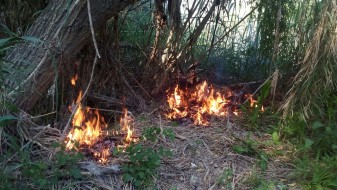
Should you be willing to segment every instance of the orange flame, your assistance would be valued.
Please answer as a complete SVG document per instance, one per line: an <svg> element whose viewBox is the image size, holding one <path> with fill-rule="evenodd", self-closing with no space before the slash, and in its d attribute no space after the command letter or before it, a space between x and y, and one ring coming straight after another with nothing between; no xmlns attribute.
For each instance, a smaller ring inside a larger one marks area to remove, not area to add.
<svg viewBox="0 0 337 190"><path fill-rule="evenodd" d="M219 92L215 92L213 86L209 85L206 80L204 82L196 86L194 90L190 94L187 89L184 90L180 89L178 85L174 88L174 92L172 94L168 94L167 101L169 105L171 112L166 115L167 118L172 119L176 119L185 117L190 116L193 120L195 125L209 125L209 122L205 118L206 114L210 115L225 116L227 113L225 106L228 102L224 96ZM189 107L189 103L193 102L193 106Z"/></svg>
<svg viewBox="0 0 337 190"><path fill-rule="evenodd" d="M103 149L102 153L98 152L95 152L94 155L97 159L98 157L98 162L103 164L108 162L108 158L111 154L110 152L110 148L106 148L104 149Z"/></svg>
<svg viewBox="0 0 337 190"><path fill-rule="evenodd" d="M247 96L250 104L250 107L255 107L253 106L257 107L257 101L253 99L253 95L249 94L248 95L247 93L246 98Z"/></svg>
<svg viewBox="0 0 337 190"><path fill-rule="evenodd" d="M75 76L74 75L71 79L71 83L74 87L76 84L77 79L78 81L78 76L76 73Z"/></svg>
<svg viewBox="0 0 337 190"><path fill-rule="evenodd" d="M99 140L99 138L105 134L108 136L110 132L105 131L103 135L103 130L108 127L105 121L104 122L104 117L100 116L100 115L97 109L93 109L88 106L84 106L81 104L82 96L82 91L80 91L76 101L72 103L72 106L68 106L70 110L74 109L75 102L77 106L72 121L72 125L73 127L69 133L65 142L67 151L68 150L74 149L78 150L78 147L74 145L92 147L95 149L95 145ZM131 129L131 123L133 120L128 114L128 110L125 108L123 108L123 115L121 118L120 123L122 127L122 133L125 134L126 132L125 143L122 147L124 148L128 146L128 143L137 142L138 139L132 137L133 133L133 129ZM93 156L97 158L99 163L105 164L104 163L108 162L108 158L111 154L111 148L103 145L103 147L99 146L99 150L94 150ZM77 74L71 78L71 83L74 87L78 78ZM117 135L120 133L117 131L112 131L112 135Z"/></svg>
<svg viewBox="0 0 337 190"><path fill-rule="evenodd" d="M128 115L128 111L127 108L123 108L123 115L120 120L121 130L126 133L125 141L128 143L133 142L134 142L137 140L132 138L133 134L133 129L131 128L131 124L133 121L132 117Z"/></svg>
<svg viewBox="0 0 337 190"><path fill-rule="evenodd" d="M239 104L234 99L233 101L229 97L234 97L232 92L230 91L223 93L216 90L213 86L208 84L207 81L204 81L191 89L181 89L177 84L174 88L173 93L170 89L166 91L168 95L167 96L167 102L169 106L169 112L165 115L169 119L178 119L188 117L193 120L194 125L199 125L206 126L210 124L207 120L207 115L216 116L227 116L230 110L233 115L239 115L239 110L236 110L234 105ZM257 101L253 99L253 95L247 95L246 98L249 99L250 107L257 106ZM241 97L235 97L236 99L241 99ZM264 109L262 106L261 111Z"/></svg>
<svg viewBox="0 0 337 190"><path fill-rule="evenodd" d="M82 94L82 92L80 92L76 102L78 103L78 107L75 113L73 118L72 123L73 128L72 129L67 136L68 138L66 145L66 148L69 149L76 148L75 146L75 142L78 142L78 145L88 145L89 147L96 143L98 138L101 134L102 129L107 127L107 124L105 122L103 117L99 114L98 110L92 110L89 106L84 106L78 102L81 98Z"/></svg>

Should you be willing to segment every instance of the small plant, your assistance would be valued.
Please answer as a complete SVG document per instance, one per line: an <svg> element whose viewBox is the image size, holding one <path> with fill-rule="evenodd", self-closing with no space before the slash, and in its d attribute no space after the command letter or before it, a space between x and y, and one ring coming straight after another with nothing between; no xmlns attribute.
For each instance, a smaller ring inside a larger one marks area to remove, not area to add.
<svg viewBox="0 0 337 190"><path fill-rule="evenodd" d="M157 148L148 148L141 144L135 144L131 143L125 150L125 154L129 157L129 163L125 165L121 168L124 172L123 177L124 182L130 182L134 185L136 189L147 188L152 187L153 183L153 179L156 175L156 171L160 164L161 158L164 157L172 156L172 152L161 147ZM155 142L160 134L167 136L172 139L174 138L172 130L167 130L161 131L161 128L151 127L144 130L143 136L143 141L150 140L148 141ZM121 153L120 151L116 153Z"/></svg>
<svg viewBox="0 0 337 190"><path fill-rule="evenodd" d="M248 138L247 140L243 140L239 139L241 142L240 144L236 145L233 146L233 151L235 151L237 153L246 155L251 156L258 156L259 160L259 166L262 171L264 171L267 169L268 163L268 158L269 158L268 154L264 151L259 149L259 142L257 142Z"/></svg>
<svg viewBox="0 0 337 190"><path fill-rule="evenodd" d="M231 183L233 176L233 171L230 169L228 168L223 171L222 175L217 178L217 184L222 186L226 188L224 189L232 189Z"/></svg>
<svg viewBox="0 0 337 190"><path fill-rule="evenodd" d="M248 114L248 120L252 127L256 128L261 120L261 116L264 115L265 115L263 110L262 112L263 106L263 105L268 97L270 92L271 84L271 83L269 80L267 83L262 86L260 90L260 94L257 98L256 102L252 105L247 106L249 107L248 109L246 105L241 106L242 110L246 113Z"/></svg>
<svg viewBox="0 0 337 190"><path fill-rule="evenodd" d="M295 177L302 181L304 186L308 189L310 190L323 189L337 189L337 157L325 157L320 160L313 160L307 157L302 159L297 160L296 165L297 169L295 173Z"/></svg>
<svg viewBox="0 0 337 190"><path fill-rule="evenodd" d="M36 187L41 188L46 188L56 184L59 180L63 178L67 178L78 179L82 177L80 171L77 166L78 161L84 158L81 153L74 151L70 152L65 150L65 146L55 142L54 147L60 147L59 151L55 153L53 160L41 160L43 159L36 160L32 160L29 156L30 151L22 152L23 165L22 166L22 173L24 177L33 183Z"/></svg>

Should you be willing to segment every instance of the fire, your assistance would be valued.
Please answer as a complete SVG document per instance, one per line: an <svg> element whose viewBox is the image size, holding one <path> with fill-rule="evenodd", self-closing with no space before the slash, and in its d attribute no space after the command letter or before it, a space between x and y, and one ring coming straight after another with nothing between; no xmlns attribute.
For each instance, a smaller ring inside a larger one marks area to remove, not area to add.
<svg viewBox="0 0 337 190"><path fill-rule="evenodd" d="M133 121L132 117L128 115L128 110L125 108L123 108L123 114L120 121L121 131L113 131L110 133L106 130L108 126L104 119L104 117L100 115L99 111L88 106L84 106L81 104L82 96L82 91L80 91L78 96L76 100L69 108L71 110L75 109L75 105L77 105L72 121L72 128L67 136L66 142L66 149L69 150L73 149L78 150L86 150L98 160L98 162L104 164L108 162L110 156L115 143L107 138L111 135L126 135L121 144L123 144L122 148L126 148L131 142L137 142L138 139L133 137L134 132L132 126ZM71 85L76 85L77 75L71 78Z"/></svg>
<svg viewBox="0 0 337 190"><path fill-rule="evenodd" d="M76 82L78 78L78 75L77 74L71 78L71 83L74 87L76 84Z"/></svg>
<svg viewBox="0 0 337 190"><path fill-rule="evenodd" d="M134 142L137 140L132 138L133 134L133 129L131 128L131 124L133 121L132 116L131 118L128 114L128 112L127 108L123 108L123 115L120 120L121 130L125 133L126 133L125 141L128 143Z"/></svg>
<svg viewBox="0 0 337 190"><path fill-rule="evenodd" d="M175 86L173 91L169 89L167 92L167 102L169 106L169 112L165 115L169 119L178 119L187 117L192 119L195 126L196 125L206 126L210 124L209 123L206 116L226 116L229 114L239 115L239 111L237 110L235 105L239 102L233 101L233 93L230 91L223 93L216 90L213 86L208 84L206 80L202 82L193 88L189 89L185 88L185 90L178 85ZM257 106L257 101L253 99L253 95L249 95L245 98L248 98L250 103L250 107ZM234 98L240 99L240 97L236 97ZM260 109L264 109L263 107Z"/></svg>
<svg viewBox="0 0 337 190"><path fill-rule="evenodd" d="M193 120L195 125L208 125L209 123L205 117L205 115L210 115L223 116L227 115L227 105L228 101L220 92L216 92L212 85L208 85L207 81L204 81L189 92L188 89L183 89L185 90L180 89L178 85L175 86L173 93L168 95L167 100L171 112L166 115L168 119L176 119L185 117L189 117ZM189 105L192 104L192 106Z"/></svg>
<svg viewBox="0 0 337 190"><path fill-rule="evenodd" d="M103 149L101 153L99 152L95 152L94 155L97 159L98 157L98 162L103 164L108 162L108 157L112 154L110 153L110 149L109 147L104 149Z"/></svg>
<svg viewBox="0 0 337 190"><path fill-rule="evenodd" d="M82 148L89 148L93 155L98 161L100 163L104 164L108 162L108 158L111 154L112 149L111 147L115 145L105 144L104 137L110 135L109 131L104 131L107 129L107 125L103 117L99 114L98 110L90 108L89 106L83 106L80 102L82 96L82 92L80 92L76 102L78 105L72 120L72 128L67 137L66 144L66 149L69 150L73 149L78 150ZM123 109L123 114L120 121L121 128L121 132L115 131L110 132L113 135L125 135L124 141L122 143L123 145L118 147L126 148L131 142L137 142L138 138L133 138L133 134L134 132L131 126L133 121L132 117L129 116L126 108Z"/></svg>
<svg viewBox="0 0 337 190"><path fill-rule="evenodd" d="M101 135L102 129L107 128L107 124L105 122L103 117L99 114L98 110L94 110L87 106L83 106L79 101L80 101L82 96L82 92L80 92L76 102L77 102L78 106L73 118L72 123L73 128L72 129L67 136L68 138L66 145L66 149L71 149L75 148L76 150L75 143L76 142L77 142L79 146L84 145L86 145L90 147L97 142L99 136Z"/></svg>
<svg viewBox="0 0 337 190"><path fill-rule="evenodd" d="M258 108L258 103L257 105L258 101L256 101L253 97L253 95L249 94L247 95L246 96L249 101L250 105L251 108L256 107L254 108ZM263 112L265 111L265 109L263 105L261 105L260 111Z"/></svg>

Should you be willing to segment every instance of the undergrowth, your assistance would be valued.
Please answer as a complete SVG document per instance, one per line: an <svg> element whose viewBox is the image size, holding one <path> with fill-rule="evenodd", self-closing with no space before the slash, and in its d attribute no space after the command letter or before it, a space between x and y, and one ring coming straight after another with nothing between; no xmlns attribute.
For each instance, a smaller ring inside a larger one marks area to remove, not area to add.
<svg viewBox="0 0 337 190"><path fill-rule="evenodd" d="M58 186L62 179L81 179L82 177L81 173L77 165L78 162L84 158L82 154L75 151L70 152L65 150L65 146L57 144L55 147L57 147L56 151L51 159L34 154L35 151L33 146L21 147L20 142L14 135L6 135L11 145L0 157L0 179L2 183L0 189L18 189L22 188L27 189L49 189L55 186Z"/></svg>
<svg viewBox="0 0 337 190"><path fill-rule="evenodd" d="M126 154L129 159L128 163L122 167L123 173L123 181L126 183L132 183L136 189L154 188L154 180L157 176L156 172L160 165L162 158L172 156L172 151L165 149L161 146L157 147L149 147L149 144L145 145L147 143L154 144L158 139L161 135L164 138L174 139L174 135L172 130L162 130L156 127L149 127L144 130L142 139L137 144L133 143L128 146L125 150L115 150L115 155L122 154Z"/></svg>
<svg viewBox="0 0 337 190"><path fill-rule="evenodd" d="M267 146L277 146L281 147L291 143L295 148L295 152L291 155L295 157L292 162L295 167L294 171L288 180L297 182L305 189L337 189L337 183L337 152L337 95L330 93L325 96L318 99L319 105L324 114L317 114L322 112L317 112L316 116L306 120L303 115L296 113L285 118L280 117L277 113L272 111L272 108L268 108L269 111L261 113L258 106L265 102L270 88L267 86L262 88L257 99L257 106L251 109L243 107L244 112L247 117L248 129L257 132L265 131L270 134L270 141L258 142L250 138L240 139L239 144L233 146L234 151L241 154L257 157L259 161L259 167L262 172L267 168L268 158L279 155L279 153L266 153L263 148ZM260 189L274 189L273 182L264 182L261 177L258 182L254 182L254 186ZM260 122L267 122L268 118L273 118L270 125L265 125ZM284 151L282 155L286 156ZM273 145L268 143L273 143Z"/></svg>

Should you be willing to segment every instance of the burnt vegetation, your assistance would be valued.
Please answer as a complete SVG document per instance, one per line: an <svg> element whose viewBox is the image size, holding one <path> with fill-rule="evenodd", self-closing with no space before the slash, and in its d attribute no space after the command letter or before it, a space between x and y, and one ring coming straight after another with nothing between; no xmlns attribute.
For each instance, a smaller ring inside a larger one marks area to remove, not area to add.
<svg viewBox="0 0 337 190"><path fill-rule="evenodd" d="M337 60L337 0L252 0L248 1L242 0L116 0L104 1L80 0L0 0L0 189L220 189L337 189Z"/></svg>

